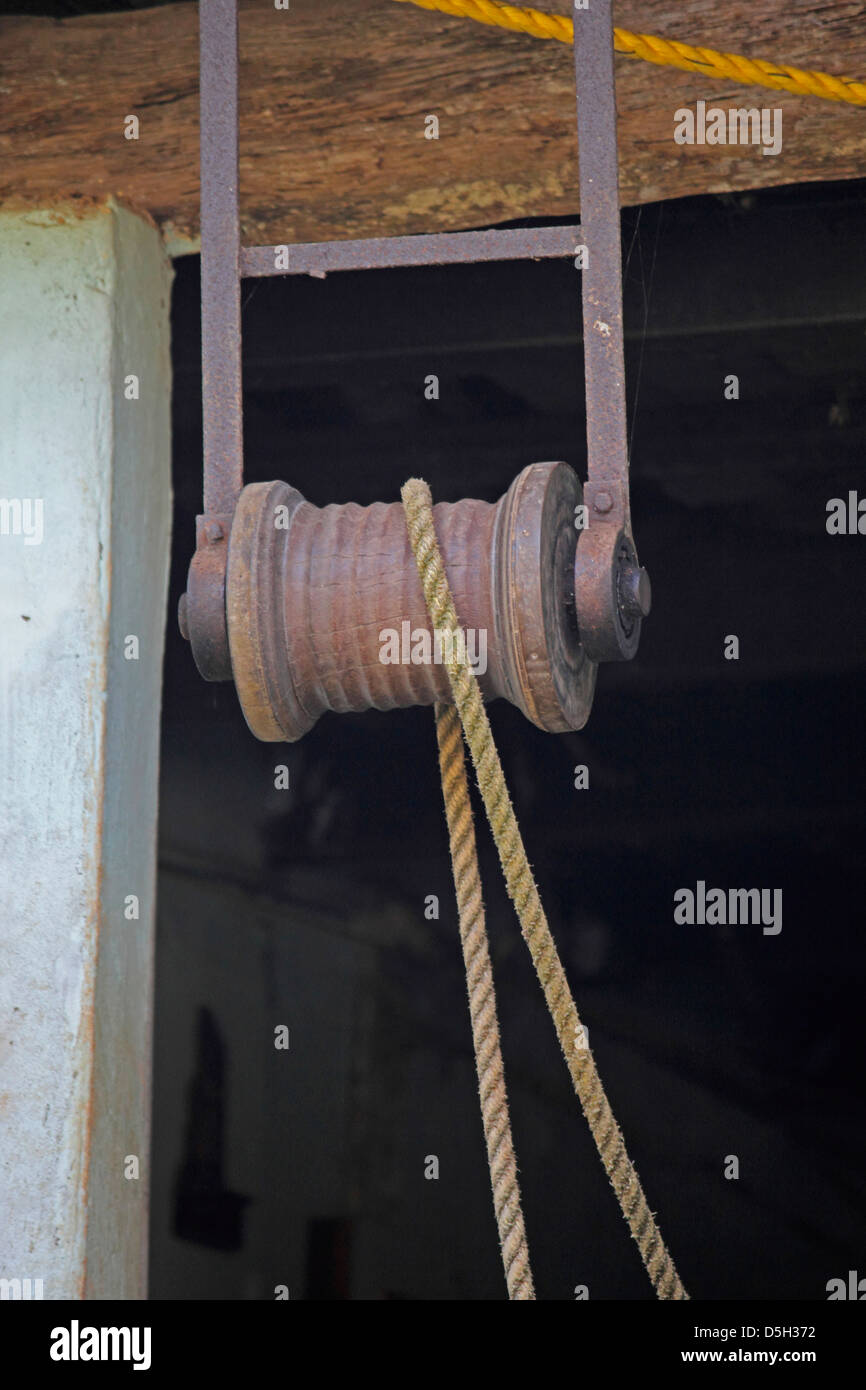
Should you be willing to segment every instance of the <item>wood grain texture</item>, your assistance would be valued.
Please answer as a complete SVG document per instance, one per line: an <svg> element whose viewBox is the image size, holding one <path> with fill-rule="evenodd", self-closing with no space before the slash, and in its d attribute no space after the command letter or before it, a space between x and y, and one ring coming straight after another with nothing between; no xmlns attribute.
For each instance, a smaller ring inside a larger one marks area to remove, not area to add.
<svg viewBox="0 0 866 1390"><path fill-rule="evenodd" d="M247 244L336 239L473 227L517 218L574 214L578 207L573 73L568 46L503 32L383 0L293 0L290 11L276 11L269 0L241 1L241 199L243 240ZM69 19L0 17L0 200L44 204L64 195L115 196L150 212L175 244L198 233L198 135L197 6L185 2L142 11ZM856 107L732 84L622 58L617 63L622 202L632 204L698 193L731 191L806 180L852 178L866 171L866 113ZM866 25L862 0L622 0L613 8L622 27L851 76L866 75ZM673 141L674 111L699 99L718 105L782 107L783 153L765 157L757 147L680 147ZM134 113L140 118L140 140L123 139L124 117ZM440 120L440 140L424 139L424 117L431 112ZM562 12L564 0L542 0L537 7Z"/></svg>

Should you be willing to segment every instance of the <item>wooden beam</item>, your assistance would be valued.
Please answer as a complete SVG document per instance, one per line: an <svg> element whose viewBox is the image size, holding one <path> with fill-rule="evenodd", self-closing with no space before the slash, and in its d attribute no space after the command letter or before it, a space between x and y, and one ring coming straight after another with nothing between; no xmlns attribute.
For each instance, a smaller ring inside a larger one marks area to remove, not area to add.
<svg viewBox="0 0 866 1390"><path fill-rule="evenodd" d="M288 11L261 2L241 5L241 200L243 241L256 244L413 233L485 225L516 218L571 215L578 209L573 74L569 48L380 0L293 0ZM0 200L41 205L60 196L113 194L155 217L174 249L194 248L198 229L197 6L181 2L153 9L68 19L0 17ZM863 170L863 111L847 105L731 84L623 58L617 61L622 200L626 205L698 193L732 191L800 181L857 177ZM620 26L856 77L866 74L866 32L860 5L800 0L620 0L614 14ZM674 143L674 111L700 99L720 106L765 106L783 110L783 152L766 157L758 147L685 146ZM426 115L439 117L439 140L424 139ZM139 139L123 138L127 115L139 118ZM535 0L551 11L568 10L567 0Z"/></svg>

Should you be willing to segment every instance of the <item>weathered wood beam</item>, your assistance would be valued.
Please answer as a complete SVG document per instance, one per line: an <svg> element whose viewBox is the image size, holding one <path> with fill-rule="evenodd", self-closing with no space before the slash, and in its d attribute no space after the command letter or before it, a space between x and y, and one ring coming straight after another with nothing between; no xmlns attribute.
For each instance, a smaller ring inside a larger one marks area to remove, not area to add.
<svg viewBox="0 0 866 1390"><path fill-rule="evenodd" d="M262 3L241 6L241 199L243 240L250 244L412 233L483 225L518 218L574 214L578 207L573 72L568 46L507 33L383 0L294 0L287 11ZM181 3L148 10L69 19L0 17L0 197L8 206L69 195L115 195L152 214L175 249L194 246L198 230L197 6ZM732 84L621 58L617 63L622 200L626 205L684 195L862 175L864 167L864 111L855 107ZM856 77L866 74L866 35L861 4L834 0L620 0L614 13L621 26ZM674 111L701 99L716 105L777 107L783 110L783 151L767 157L756 147L676 145ZM424 138L426 115L440 118L439 140ZM127 115L140 119L138 140L123 137ZM535 0L540 8L567 11L566 0Z"/></svg>

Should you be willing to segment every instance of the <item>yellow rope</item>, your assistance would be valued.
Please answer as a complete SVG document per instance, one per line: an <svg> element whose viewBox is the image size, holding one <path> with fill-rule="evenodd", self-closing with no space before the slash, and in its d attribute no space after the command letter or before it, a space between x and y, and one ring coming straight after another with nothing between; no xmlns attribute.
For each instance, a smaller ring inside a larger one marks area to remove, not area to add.
<svg viewBox="0 0 866 1390"><path fill-rule="evenodd" d="M472 814L459 719L455 707L436 702L435 711L440 770L448 829L468 994L483 1124L499 1239L510 1300L535 1300L511 1131L498 1025L496 1001L483 904Z"/></svg>
<svg viewBox="0 0 866 1390"><path fill-rule="evenodd" d="M513 901L580 1103L619 1203L659 1299L683 1300L688 1297L659 1231L606 1096L563 970L530 868L496 749L477 679L463 658L465 643L460 643L458 619L436 536L429 486L421 479L409 479L401 491L410 540L433 629L453 634L451 642L444 641L444 660L454 701L470 751L510 896Z"/></svg>
<svg viewBox="0 0 866 1390"><path fill-rule="evenodd" d="M614 43L616 52L652 63L736 81L738 85L758 85L866 107L866 82L799 68L791 65L755 59L614 27ZM398 0L421 8L472 19L480 23L571 44L573 40L573 21L569 16L548 14L532 8L501 3L497 0Z"/></svg>

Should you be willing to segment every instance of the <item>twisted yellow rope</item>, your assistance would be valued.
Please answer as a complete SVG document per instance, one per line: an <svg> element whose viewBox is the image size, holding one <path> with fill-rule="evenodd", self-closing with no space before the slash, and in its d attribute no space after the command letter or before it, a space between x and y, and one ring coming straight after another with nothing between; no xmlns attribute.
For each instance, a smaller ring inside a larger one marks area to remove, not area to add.
<svg viewBox="0 0 866 1390"><path fill-rule="evenodd" d="M818 71L804 70L791 65L755 59L614 27L615 52L656 64L675 67L687 71L699 71L710 77L732 79L741 85L758 85L866 107L866 83ZM484 24L573 44L573 21L569 16L548 14L532 8L501 3L497 0L397 0L425 9L471 19Z"/></svg>
<svg viewBox="0 0 866 1390"><path fill-rule="evenodd" d="M459 718L453 705L436 704L435 710L440 769L451 852L483 1122L499 1238L510 1300L531 1300L535 1299L511 1132L498 1025L495 994L482 899L475 838Z"/></svg>
<svg viewBox="0 0 866 1390"><path fill-rule="evenodd" d="M656 1224L607 1099L563 970L530 868L504 778L477 679L462 657L466 649L457 637L458 619L435 533L430 489L422 479L409 479L401 491L410 539L433 629L453 634L452 642L444 642L444 660L454 700L467 741L506 882L578 1096L604 1166L659 1299L683 1300L688 1297Z"/></svg>

